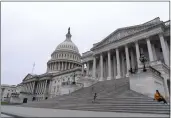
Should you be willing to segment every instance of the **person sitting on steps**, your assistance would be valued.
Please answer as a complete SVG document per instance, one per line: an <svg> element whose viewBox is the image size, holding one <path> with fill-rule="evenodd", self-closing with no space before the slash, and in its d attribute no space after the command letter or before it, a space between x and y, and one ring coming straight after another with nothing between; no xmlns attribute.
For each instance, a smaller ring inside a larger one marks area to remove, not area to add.
<svg viewBox="0 0 171 118"><path fill-rule="evenodd" d="M158 102L163 101L165 105L165 102L167 104L166 100L164 98L159 92L157 89L156 92L154 96L154 100L157 100Z"/></svg>

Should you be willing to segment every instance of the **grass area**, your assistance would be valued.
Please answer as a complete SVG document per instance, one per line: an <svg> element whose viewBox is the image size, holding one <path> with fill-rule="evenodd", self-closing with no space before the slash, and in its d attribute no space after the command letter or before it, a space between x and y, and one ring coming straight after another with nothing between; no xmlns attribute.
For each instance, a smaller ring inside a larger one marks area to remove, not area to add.
<svg viewBox="0 0 171 118"><path fill-rule="evenodd" d="M1 105L5 105L9 103L7 102L1 102Z"/></svg>

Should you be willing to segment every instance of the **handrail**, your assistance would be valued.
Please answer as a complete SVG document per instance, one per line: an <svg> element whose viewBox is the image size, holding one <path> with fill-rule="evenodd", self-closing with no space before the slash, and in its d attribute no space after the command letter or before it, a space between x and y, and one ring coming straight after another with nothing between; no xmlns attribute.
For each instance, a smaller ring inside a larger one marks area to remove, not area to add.
<svg viewBox="0 0 171 118"><path fill-rule="evenodd" d="M150 66L149 65L149 69L153 72L159 76L161 76L161 73L157 70L154 68Z"/></svg>

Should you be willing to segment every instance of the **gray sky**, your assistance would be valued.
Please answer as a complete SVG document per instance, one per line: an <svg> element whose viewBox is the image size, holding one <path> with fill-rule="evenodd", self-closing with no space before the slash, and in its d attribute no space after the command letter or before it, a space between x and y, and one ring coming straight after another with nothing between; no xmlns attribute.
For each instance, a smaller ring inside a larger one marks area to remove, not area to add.
<svg viewBox="0 0 171 118"><path fill-rule="evenodd" d="M35 67L34 74L41 74L46 72L46 64L51 54L59 44L65 40L65 36L67 32L68 27L71 27L72 41L76 44L79 49L80 53L87 51L92 47L93 43L100 41L112 32L118 28L134 25L140 24L148 21L156 17L160 17L161 20L165 21L169 20L169 2L103 2L39 2L7 2L1 4L1 60L1 84L16 84L20 83L25 76L32 71L33 63L35 62Z"/></svg>

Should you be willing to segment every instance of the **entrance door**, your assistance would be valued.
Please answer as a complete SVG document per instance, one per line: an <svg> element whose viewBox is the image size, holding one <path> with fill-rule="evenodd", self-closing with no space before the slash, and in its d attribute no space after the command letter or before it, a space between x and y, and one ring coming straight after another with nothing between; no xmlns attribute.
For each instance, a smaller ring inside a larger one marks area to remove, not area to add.
<svg viewBox="0 0 171 118"><path fill-rule="evenodd" d="M23 101L23 103L27 103L27 98L24 98Z"/></svg>
<svg viewBox="0 0 171 118"><path fill-rule="evenodd" d="M33 96L32 101L35 101L35 97L34 98Z"/></svg>

